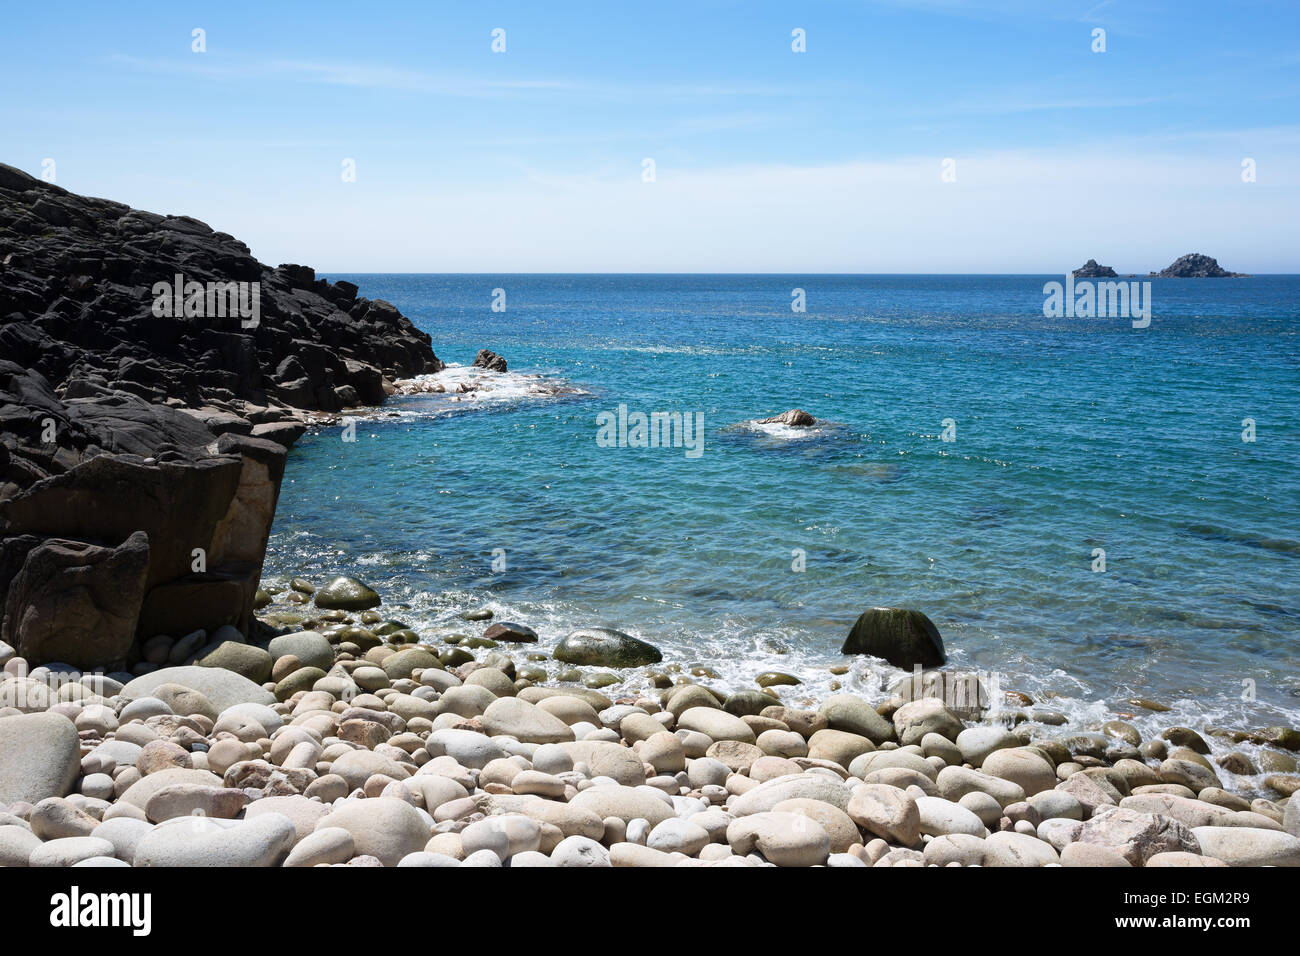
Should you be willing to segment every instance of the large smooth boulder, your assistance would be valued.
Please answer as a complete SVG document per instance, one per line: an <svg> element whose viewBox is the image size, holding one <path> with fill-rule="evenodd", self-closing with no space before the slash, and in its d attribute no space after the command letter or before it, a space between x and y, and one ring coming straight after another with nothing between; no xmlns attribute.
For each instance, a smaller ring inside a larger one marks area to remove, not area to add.
<svg viewBox="0 0 1300 956"><path fill-rule="evenodd" d="M274 661L286 656L296 657L304 667L313 667L328 671L334 664L334 651L328 640L319 631L300 631L274 637L266 647Z"/></svg>
<svg viewBox="0 0 1300 956"><path fill-rule="evenodd" d="M77 729L71 720L59 713L36 713L0 718L0 804L23 802L34 804L49 797L61 797L68 794L80 772L80 742Z"/></svg>
<svg viewBox="0 0 1300 956"><path fill-rule="evenodd" d="M1283 831L1241 826L1196 826L1192 831L1204 855L1221 860L1230 866L1261 866L1300 867L1300 839Z"/></svg>
<svg viewBox="0 0 1300 956"><path fill-rule="evenodd" d="M824 828L812 818L801 814L773 811L765 811L732 821L727 827L726 838L733 851L742 856L756 849L768 861L778 866L808 867L825 864L830 852L830 838Z"/></svg>
<svg viewBox="0 0 1300 956"><path fill-rule="evenodd" d="M234 641L224 641L195 662L199 666L221 668L232 671L259 685L269 679L273 662L270 654L260 647Z"/></svg>
<svg viewBox="0 0 1300 956"><path fill-rule="evenodd" d="M895 729L892 723L881 715L863 699L850 694L839 694L828 697L818 710L830 728L860 735L867 738L877 745L895 739Z"/></svg>
<svg viewBox="0 0 1300 956"><path fill-rule="evenodd" d="M865 654L882 658L897 667L911 670L916 664L926 668L937 667L945 663L946 656L942 639L935 625L924 613L913 609L876 607L864 612L853 625L840 652L846 654Z"/></svg>
<svg viewBox="0 0 1300 956"><path fill-rule="evenodd" d="M14 646L32 665L55 660L86 669L111 667L124 662L134 639L149 568L150 548L148 535L138 530L115 548L53 537L31 548L9 586L2 612L1 640Z"/></svg>
<svg viewBox="0 0 1300 956"><path fill-rule="evenodd" d="M281 864L294 844L296 836L293 822L281 814L268 813L246 821L227 821L198 816L179 817L162 823L140 838L135 846L133 865L139 867L273 867Z"/></svg>
<svg viewBox="0 0 1300 956"><path fill-rule="evenodd" d="M577 794L568 804L572 807L593 812L603 820L613 816L626 822L639 818L647 820L652 827L674 815L673 808L665 801L641 789L625 786L600 785L590 787Z"/></svg>
<svg viewBox="0 0 1300 956"><path fill-rule="evenodd" d="M661 662L662 653L651 644L614 629L599 627L578 629L564 638L555 649L552 656L555 660L576 665L614 667L633 667Z"/></svg>
<svg viewBox="0 0 1300 956"><path fill-rule="evenodd" d="M200 692L220 711L237 704L252 703L271 705L276 703L275 695L235 672L217 668L190 665L164 668L136 678L127 683L121 692L123 696L131 698L154 696L154 691L163 684L177 684Z"/></svg>
<svg viewBox="0 0 1300 956"><path fill-rule="evenodd" d="M403 800L390 797L351 800L319 819L316 825L317 831L335 828L342 828L352 834L356 854L374 856L386 866L395 866L407 854L423 850L431 835L429 826L416 808Z"/></svg>
<svg viewBox="0 0 1300 956"><path fill-rule="evenodd" d="M546 744L574 741L574 733L565 722L534 704L512 697L502 697L493 701L483 713L482 720L485 731L491 736L508 735L526 743Z"/></svg>
<svg viewBox="0 0 1300 956"><path fill-rule="evenodd" d="M332 610L351 610L356 611L365 610L379 606L382 602L380 595L359 579L346 576L338 576L314 593L314 603L317 608Z"/></svg>
<svg viewBox="0 0 1300 956"><path fill-rule="evenodd" d="M739 817L772 810L778 804L786 800L801 798L824 802L843 810L847 810L852 793L847 785L827 774L811 772L802 774L778 777L754 787L732 801L730 808L733 816Z"/></svg>

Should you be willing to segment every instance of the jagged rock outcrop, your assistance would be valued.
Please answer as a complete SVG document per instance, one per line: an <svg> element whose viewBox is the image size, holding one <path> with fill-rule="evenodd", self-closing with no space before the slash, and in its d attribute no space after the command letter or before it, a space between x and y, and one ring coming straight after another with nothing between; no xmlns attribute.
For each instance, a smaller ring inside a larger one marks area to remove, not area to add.
<svg viewBox="0 0 1300 956"><path fill-rule="evenodd" d="M1160 277L1195 278L1245 278L1249 275L1232 272L1222 269L1215 258L1196 253L1181 256L1165 269L1149 274Z"/></svg>
<svg viewBox="0 0 1300 956"><path fill-rule="evenodd" d="M394 379L442 370L428 338L387 302L359 298L352 283L320 281L307 266L265 267L239 241L188 217L161 216L102 199L84 198L0 164L0 638L34 663L57 660L88 669L130 663L139 640L163 633L176 637L230 623L247 634L289 445L301 435L310 414L383 403ZM159 289L180 284L174 296Z"/></svg>
<svg viewBox="0 0 1300 956"><path fill-rule="evenodd" d="M1090 258L1083 266L1077 269L1073 270L1072 275L1077 278L1113 278L1118 276L1113 267L1099 265L1096 260Z"/></svg>
<svg viewBox="0 0 1300 956"><path fill-rule="evenodd" d="M405 378L442 369L428 338L386 301L358 298L355 284L317 279L311 267L285 264L273 270L254 259L245 244L190 217L157 215L106 200L79 196L0 164L0 356L37 371L57 386L76 378L130 392L154 403L249 413L275 420L278 416L260 411L265 405L328 411L384 401L384 379ZM206 296L208 284L248 284L240 304L252 308L252 283L257 283L257 321L231 314L227 295ZM159 283L176 284L204 286L202 297L182 289L181 311L204 314L157 315L174 309L175 297L155 292Z"/></svg>
<svg viewBox="0 0 1300 956"><path fill-rule="evenodd" d="M507 363L505 358L487 349L482 349L477 354L472 364L472 366L500 372L507 372Z"/></svg>

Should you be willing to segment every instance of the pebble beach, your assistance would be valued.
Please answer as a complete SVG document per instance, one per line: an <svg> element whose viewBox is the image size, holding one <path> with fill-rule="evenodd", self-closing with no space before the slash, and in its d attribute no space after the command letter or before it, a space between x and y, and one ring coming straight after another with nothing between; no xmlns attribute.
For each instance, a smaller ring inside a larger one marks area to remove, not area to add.
<svg viewBox="0 0 1300 956"><path fill-rule="evenodd" d="M1169 727L1147 738L1123 720L1089 727L1044 723L1026 695L1007 690L1012 708L989 706L982 693L953 694L962 674L937 670L871 698L835 692L809 708L785 702L782 684L725 692L659 658L658 649L614 629L587 628L547 648L526 624L493 620L487 609L466 609L460 633L421 636L387 613L380 596L357 579L266 584L253 640L231 628L147 642L131 672L90 675L55 665L34 667L0 644L0 865L11 867L310 866L503 867L833 866L1136 867L1300 866L1300 807L1294 799L1296 730ZM1248 740L1276 762L1266 792L1237 793L1219 775L1249 759L1232 745ZM616 697L582 683L584 664L620 678Z"/></svg>

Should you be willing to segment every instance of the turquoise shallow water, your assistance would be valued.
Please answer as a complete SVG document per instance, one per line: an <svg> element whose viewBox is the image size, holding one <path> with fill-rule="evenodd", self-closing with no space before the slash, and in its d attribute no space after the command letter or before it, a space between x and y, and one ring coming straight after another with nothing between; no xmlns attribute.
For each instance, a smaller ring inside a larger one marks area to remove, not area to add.
<svg viewBox="0 0 1300 956"><path fill-rule="evenodd" d="M1043 276L525 276L347 275L368 296L390 300L432 336L439 358L466 366L483 346L505 355L512 369L469 395L400 397L357 428L358 442L342 443L338 428L305 437L290 455L266 575L358 573L431 634L447 628L459 609L484 603L539 630L546 646L575 625L606 622L660 644L670 661L711 666L733 687L774 666L808 679L793 695L824 693L845 632L860 610L879 603L920 607L937 622L954 662L999 673L1001 687L1066 695L1059 708L1099 717L1135 693L1173 704L1176 718L1241 724L1300 723L1300 423L1300 277L1153 281L1153 322L1141 331L1123 319L1044 319ZM704 452L598 446L596 416L623 403L632 411L703 412ZM735 425L798 406L829 423L807 437ZM873 691L890 672L857 662L847 686ZM791 312L791 289L806 290L807 313ZM1256 420L1257 442L1242 442L1242 419ZM506 289L506 312L490 311L494 288ZM1105 548L1107 571L1092 571L1094 548ZM473 377L462 367L438 377L453 384ZM944 418L956 422L956 442L941 441ZM795 548L806 553L806 571L792 571ZM504 549L505 570L493 570L494 549Z"/></svg>

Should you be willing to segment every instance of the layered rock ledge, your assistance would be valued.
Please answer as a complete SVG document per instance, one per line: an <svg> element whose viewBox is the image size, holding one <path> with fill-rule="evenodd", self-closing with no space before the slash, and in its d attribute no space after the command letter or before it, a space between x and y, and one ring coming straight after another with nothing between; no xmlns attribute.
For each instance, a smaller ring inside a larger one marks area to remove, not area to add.
<svg viewBox="0 0 1300 956"><path fill-rule="evenodd" d="M262 265L242 242L190 217L160 215L72 193L0 163L0 638L33 662L62 661L85 669L129 664L141 639L233 626L247 634L288 448L314 418L385 401L394 380L442 370L429 339L390 303L358 297L356 285L320 279L305 265ZM176 287L176 297L159 294L163 285Z"/></svg>

